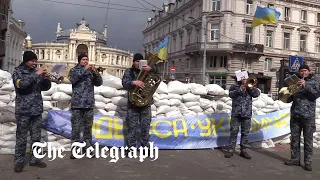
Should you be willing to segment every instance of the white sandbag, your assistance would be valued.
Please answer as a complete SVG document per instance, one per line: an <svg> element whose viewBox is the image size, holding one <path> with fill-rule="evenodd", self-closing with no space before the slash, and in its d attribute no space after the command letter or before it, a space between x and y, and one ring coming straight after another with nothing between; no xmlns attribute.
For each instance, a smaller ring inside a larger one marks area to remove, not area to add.
<svg viewBox="0 0 320 180"><path fill-rule="evenodd" d="M7 106L8 104L1 101L0 102L0 108L3 107Z"/></svg>
<svg viewBox="0 0 320 180"><path fill-rule="evenodd" d="M190 110L197 113L203 112L203 109L199 106L191 106L193 107L189 107L189 111Z"/></svg>
<svg viewBox="0 0 320 180"><path fill-rule="evenodd" d="M226 103L225 101L226 105L232 106L232 100L228 100Z"/></svg>
<svg viewBox="0 0 320 180"><path fill-rule="evenodd" d="M157 114L165 114L169 112L175 110L168 105L164 105L157 108Z"/></svg>
<svg viewBox="0 0 320 180"><path fill-rule="evenodd" d="M43 101L43 107L44 111L47 111L52 109L53 107L51 102L49 101Z"/></svg>
<svg viewBox="0 0 320 180"><path fill-rule="evenodd" d="M0 136L8 135L10 134L14 134L16 131L17 126L9 126L5 124L0 124Z"/></svg>
<svg viewBox="0 0 320 180"><path fill-rule="evenodd" d="M200 107L203 109L207 109L211 107L212 105L212 101L208 100L209 99L200 98L200 102L199 100L200 104Z"/></svg>
<svg viewBox="0 0 320 180"><path fill-rule="evenodd" d="M179 110L182 114L190 111L186 105L184 104L180 104L178 107ZM192 107L191 105L190 107Z"/></svg>
<svg viewBox="0 0 320 180"><path fill-rule="evenodd" d="M2 85L1 90L4 91L15 91L15 90L14 86L13 81L7 81L6 83Z"/></svg>
<svg viewBox="0 0 320 180"><path fill-rule="evenodd" d="M177 99L169 99L170 103L170 106L178 106L183 103L179 100Z"/></svg>
<svg viewBox="0 0 320 180"><path fill-rule="evenodd" d="M168 89L167 84L166 84L163 82L161 82L156 91L156 93L161 94L165 94L169 93Z"/></svg>
<svg viewBox="0 0 320 180"><path fill-rule="evenodd" d="M177 99L181 101L183 100L181 95L177 94L168 93L170 94L167 95L168 99Z"/></svg>
<svg viewBox="0 0 320 180"><path fill-rule="evenodd" d="M4 91L0 89L0 95L4 95L11 94L13 92L11 91Z"/></svg>
<svg viewBox="0 0 320 180"><path fill-rule="evenodd" d="M50 96L42 96L43 101L51 101L52 99L52 97Z"/></svg>
<svg viewBox="0 0 320 180"><path fill-rule="evenodd" d="M117 89L116 89L112 87L104 86L100 88L100 95L101 93L104 97L109 98L115 97L115 96Z"/></svg>
<svg viewBox="0 0 320 180"><path fill-rule="evenodd" d="M47 91L42 91L43 96L52 96L56 91L57 93L57 85L55 83L51 83L51 88Z"/></svg>
<svg viewBox="0 0 320 180"><path fill-rule="evenodd" d="M195 116L198 114L192 111L188 110L189 111L183 113L182 112L183 116Z"/></svg>
<svg viewBox="0 0 320 180"><path fill-rule="evenodd" d="M103 86L106 86L111 87L117 89L121 89L123 88L122 84L122 80L118 77L107 74L103 75L102 76L103 82Z"/></svg>
<svg viewBox="0 0 320 180"><path fill-rule="evenodd" d="M220 110L219 109L215 111L215 113L222 114L228 113L227 114L231 113L232 112L228 109L226 109Z"/></svg>
<svg viewBox="0 0 320 180"><path fill-rule="evenodd" d="M200 105L200 102L187 102L183 104L187 107L190 107Z"/></svg>
<svg viewBox="0 0 320 180"><path fill-rule="evenodd" d="M156 111L157 107L153 104L151 106L151 110L154 111Z"/></svg>
<svg viewBox="0 0 320 180"><path fill-rule="evenodd" d="M107 105L106 103L105 109L108 111L115 111L119 108L117 106L112 103L108 103Z"/></svg>
<svg viewBox="0 0 320 180"><path fill-rule="evenodd" d="M124 97L118 96L119 97L115 97L111 98L112 103L117 106L123 106L127 105L128 101L128 99Z"/></svg>
<svg viewBox="0 0 320 180"><path fill-rule="evenodd" d="M165 99L169 99L168 96L168 94L159 94L160 98L159 97L160 100Z"/></svg>
<svg viewBox="0 0 320 180"><path fill-rule="evenodd" d="M107 111L106 111L103 109L98 109L99 112L104 115L107 115Z"/></svg>
<svg viewBox="0 0 320 180"><path fill-rule="evenodd" d="M190 91L192 94L199 95L206 95L208 93L208 89L204 86L200 84L192 83L189 84L190 90Z"/></svg>
<svg viewBox="0 0 320 180"><path fill-rule="evenodd" d="M226 105L225 104L224 109L231 110L232 110L232 107L228 105Z"/></svg>
<svg viewBox="0 0 320 180"><path fill-rule="evenodd" d="M115 92L115 96L129 97L128 96L128 94L126 90L116 90Z"/></svg>
<svg viewBox="0 0 320 180"><path fill-rule="evenodd" d="M95 86L94 87L94 94L96 95L100 95L101 91L101 88L104 86L97 86L99 87Z"/></svg>
<svg viewBox="0 0 320 180"><path fill-rule="evenodd" d="M168 89L169 93L178 94L187 94L189 92L189 88L188 85L176 80L174 81L170 81L168 84Z"/></svg>
<svg viewBox="0 0 320 180"><path fill-rule="evenodd" d="M108 110L107 115L114 116L119 116L119 113L115 111L109 111Z"/></svg>
<svg viewBox="0 0 320 180"><path fill-rule="evenodd" d="M255 112L255 115L264 115L267 114L259 110Z"/></svg>
<svg viewBox="0 0 320 180"><path fill-rule="evenodd" d="M161 98L160 94L159 94L155 92L153 95L153 98L157 98L159 101Z"/></svg>
<svg viewBox="0 0 320 180"><path fill-rule="evenodd" d="M151 114L152 112L152 117L157 117L157 111L152 111Z"/></svg>
<svg viewBox="0 0 320 180"><path fill-rule="evenodd" d="M0 148L0 154L9 155L15 154L15 148L12 149L8 148Z"/></svg>
<svg viewBox="0 0 320 180"><path fill-rule="evenodd" d="M69 139L61 139L57 141L62 145L71 144L71 140Z"/></svg>
<svg viewBox="0 0 320 180"><path fill-rule="evenodd" d="M182 95L183 101L186 102L195 102L200 100L200 95L195 95L191 93L187 93L187 94Z"/></svg>
<svg viewBox="0 0 320 180"><path fill-rule="evenodd" d="M215 101L212 101L212 106L211 107L215 110L213 111L217 110L217 104L219 104Z"/></svg>
<svg viewBox="0 0 320 180"><path fill-rule="evenodd" d="M16 134L6 134L8 135L0 136L0 140L3 141L15 141L16 139Z"/></svg>
<svg viewBox="0 0 320 180"><path fill-rule="evenodd" d="M0 95L0 101L6 103L8 103L14 100L15 99L11 99L11 97L8 93L7 95Z"/></svg>
<svg viewBox="0 0 320 180"><path fill-rule="evenodd" d="M52 100L57 101L66 102L71 100L72 98L72 97L64 92L55 92L52 96Z"/></svg>
<svg viewBox="0 0 320 180"><path fill-rule="evenodd" d="M58 84L57 87L57 91L67 93L65 94L72 95L72 85L70 84Z"/></svg>
<svg viewBox="0 0 320 180"><path fill-rule="evenodd" d="M166 117L173 117L182 116L181 112L177 110L173 110L175 111L171 111L167 113L166 112Z"/></svg>
<svg viewBox="0 0 320 180"><path fill-rule="evenodd" d="M204 111L204 114L211 114L215 112L213 108L211 107L207 109Z"/></svg>
<svg viewBox="0 0 320 180"><path fill-rule="evenodd" d="M104 109L106 105L105 103L101 102L95 101L95 108L98 109Z"/></svg>
<svg viewBox="0 0 320 180"><path fill-rule="evenodd" d="M320 125L320 119L316 119L316 121L315 121L317 125Z"/></svg>
<svg viewBox="0 0 320 180"><path fill-rule="evenodd" d="M96 94L94 96L96 103L98 101L99 102L103 102L104 98L105 99L102 95Z"/></svg>
<svg viewBox="0 0 320 180"><path fill-rule="evenodd" d="M10 73L7 71L1 70L0 68L0 78L4 80L8 81L12 79L12 77L11 73Z"/></svg>
<svg viewBox="0 0 320 180"><path fill-rule="evenodd" d="M14 149L16 144L16 141L1 141L0 143L0 147L3 148L5 148Z"/></svg>
<svg viewBox="0 0 320 180"><path fill-rule="evenodd" d="M233 100L229 97L221 97L220 100L221 102L228 103L226 102L231 101Z"/></svg>
<svg viewBox="0 0 320 180"><path fill-rule="evenodd" d="M266 103L260 99L257 100L253 102L252 101L252 105L258 108L262 108L266 106L268 104Z"/></svg>
<svg viewBox="0 0 320 180"><path fill-rule="evenodd" d="M170 106L170 101L168 99L164 99L162 100L157 100L159 101L155 100L154 103L154 105L158 107L165 106Z"/></svg>
<svg viewBox="0 0 320 180"><path fill-rule="evenodd" d="M107 104L112 102L110 98L103 98L102 101L103 103Z"/></svg>
<svg viewBox="0 0 320 180"><path fill-rule="evenodd" d="M226 105L225 103L221 102L217 102L217 110L223 110Z"/></svg>
<svg viewBox="0 0 320 180"><path fill-rule="evenodd" d="M221 96L225 94L225 90L223 88L216 84L209 84L205 86L208 91L208 94L212 95Z"/></svg>

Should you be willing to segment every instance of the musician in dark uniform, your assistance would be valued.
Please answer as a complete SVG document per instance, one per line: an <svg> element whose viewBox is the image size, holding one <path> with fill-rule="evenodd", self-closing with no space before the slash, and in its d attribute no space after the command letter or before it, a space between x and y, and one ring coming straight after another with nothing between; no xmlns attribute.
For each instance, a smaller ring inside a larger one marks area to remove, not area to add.
<svg viewBox="0 0 320 180"><path fill-rule="evenodd" d="M141 128L141 147L149 147L149 135L150 125L152 118L151 109L152 101L147 105L143 107L137 107L128 100L127 109L127 115L126 120L127 132L126 137L127 145L129 149L126 153L128 153L131 147L136 147L136 130L139 124ZM136 86L141 87L145 84L142 81L136 80L140 72L139 65L139 61L144 59L142 54L138 53L134 55L132 67L126 70L122 79L122 84L124 88L129 91L133 89ZM151 67L147 65L142 67L142 70L148 71L152 71L157 72L157 65Z"/></svg>
<svg viewBox="0 0 320 180"><path fill-rule="evenodd" d="M229 92L229 97L232 98L232 110L231 115L230 132L229 145L228 150L225 155L226 158L230 158L233 154L235 150L239 128L241 125L241 142L240 140L241 151L240 156L247 159L251 159L251 157L246 150L249 146L248 141L248 137L250 130L251 126L252 108L252 98L256 98L260 95L260 91L255 87L248 87L247 78L243 78L235 84L230 87Z"/></svg>
<svg viewBox="0 0 320 180"><path fill-rule="evenodd" d="M297 83L302 86L301 90L297 93L293 95L288 98L288 102L292 102L291 111L290 127L291 131L291 160L284 163L292 167L293 165L300 166L300 149L301 131L303 131L304 141L304 156L305 170L312 171L313 140L313 134L316 130L315 121L316 99L320 97L320 77L310 74L310 68L306 65L302 65L299 69L299 73L298 75L301 80Z"/></svg>

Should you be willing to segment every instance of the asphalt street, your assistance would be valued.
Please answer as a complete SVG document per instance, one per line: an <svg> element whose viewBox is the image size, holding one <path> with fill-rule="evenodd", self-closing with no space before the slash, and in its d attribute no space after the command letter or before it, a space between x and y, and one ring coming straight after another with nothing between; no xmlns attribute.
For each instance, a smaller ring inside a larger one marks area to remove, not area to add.
<svg viewBox="0 0 320 180"><path fill-rule="evenodd" d="M251 160L244 159L237 155L229 159L224 158L222 150L217 149L195 150L160 150L158 159L154 161L147 159L143 162L139 162L138 159L121 159L115 163L110 163L110 158L90 159L83 159L69 160L69 154L63 158L50 161L47 159L43 160L48 164L48 168L40 169L26 165L23 172L17 174L13 170L13 155L0 155L0 160L1 180L56 180L60 179L67 180L79 179L83 180L104 179L110 179L121 180L125 179L136 180L163 180L167 179L178 180L214 179L217 180L221 179L226 180L232 179L237 180L275 180L288 179L293 180L320 179L320 149L315 149L313 163L313 172L306 171L301 167L289 167L284 165L283 161L289 158L289 150L288 145L281 145L274 148L264 149L253 149L248 151L252 156Z"/></svg>

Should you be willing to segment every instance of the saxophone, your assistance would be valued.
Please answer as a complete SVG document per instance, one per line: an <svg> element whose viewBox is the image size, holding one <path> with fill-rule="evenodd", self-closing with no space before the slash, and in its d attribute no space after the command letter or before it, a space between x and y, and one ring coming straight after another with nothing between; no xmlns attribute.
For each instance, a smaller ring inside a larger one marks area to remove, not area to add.
<svg viewBox="0 0 320 180"><path fill-rule="evenodd" d="M144 82L144 83L143 87L134 87L129 93L129 101L133 104L138 107L142 107L148 105L151 101L153 97L153 95L157 89L161 82L161 76L155 72L141 70L138 76L137 80ZM160 61L162 61L160 58L153 54L149 52L146 52L146 60L147 60L150 67L156 64Z"/></svg>

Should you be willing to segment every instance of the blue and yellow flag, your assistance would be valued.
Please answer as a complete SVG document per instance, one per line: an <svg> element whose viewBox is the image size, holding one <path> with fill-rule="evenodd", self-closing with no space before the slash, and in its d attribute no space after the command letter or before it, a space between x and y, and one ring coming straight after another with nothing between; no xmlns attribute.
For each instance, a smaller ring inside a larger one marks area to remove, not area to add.
<svg viewBox="0 0 320 180"><path fill-rule="evenodd" d="M168 35L164 40L160 42L160 44L156 47L154 49L157 53L158 57L163 60L166 61L167 57L167 53L169 41Z"/></svg>
<svg viewBox="0 0 320 180"><path fill-rule="evenodd" d="M252 28L254 28L262 24L276 24L278 21L281 14L281 13L275 10L276 9L269 8L265 8L258 6L257 7L253 20L252 24Z"/></svg>

